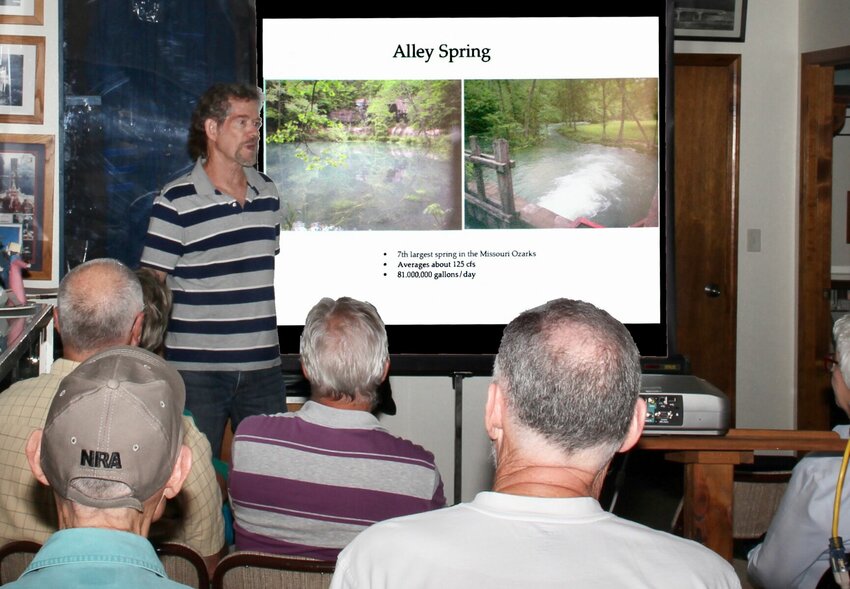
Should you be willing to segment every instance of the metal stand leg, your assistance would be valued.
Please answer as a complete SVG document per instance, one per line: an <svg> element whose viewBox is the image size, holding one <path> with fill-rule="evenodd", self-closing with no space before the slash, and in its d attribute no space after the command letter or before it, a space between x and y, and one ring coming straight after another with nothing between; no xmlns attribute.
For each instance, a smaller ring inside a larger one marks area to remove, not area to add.
<svg viewBox="0 0 850 589"><path fill-rule="evenodd" d="M462 432L463 410L463 378L472 376L472 372L455 372L453 375L453 383L455 395L455 428L454 451L454 504L461 503L462 485Z"/></svg>

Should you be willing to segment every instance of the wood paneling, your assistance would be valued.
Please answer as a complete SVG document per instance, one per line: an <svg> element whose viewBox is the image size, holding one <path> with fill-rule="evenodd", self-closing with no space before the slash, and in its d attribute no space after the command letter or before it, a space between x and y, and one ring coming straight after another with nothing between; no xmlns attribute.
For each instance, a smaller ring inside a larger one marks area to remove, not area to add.
<svg viewBox="0 0 850 589"><path fill-rule="evenodd" d="M675 56L674 213L677 351L690 359L693 374L707 380L731 397L734 424L736 356L738 179L739 72L740 55L706 55L682 54Z"/></svg>
<svg viewBox="0 0 850 589"><path fill-rule="evenodd" d="M801 76L801 157L799 270L798 277L798 356L797 429L826 429L830 428L831 388L829 375L823 370L823 357L830 352L831 315L829 305L831 242L832 189L833 91L834 68L827 65L803 64Z"/></svg>

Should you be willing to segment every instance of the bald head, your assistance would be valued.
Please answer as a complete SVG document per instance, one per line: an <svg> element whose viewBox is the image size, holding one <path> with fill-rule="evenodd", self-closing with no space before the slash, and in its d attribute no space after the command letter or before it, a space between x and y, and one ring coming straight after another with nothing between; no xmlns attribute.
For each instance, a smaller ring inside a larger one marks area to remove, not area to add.
<svg viewBox="0 0 850 589"><path fill-rule="evenodd" d="M104 258L90 261L76 267L65 276L59 285L57 305L57 328L60 332L65 356L87 356L114 345L130 343L135 325L144 309L142 290L135 273L116 260Z"/></svg>
<svg viewBox="0 0 850 589"><path fill-rule="evenodd" d="M626 328L606 312L586 302L559 298L521 314L506 327L494 368L494 380L504 391L512 414L518 424L544 438L567 455L587 449L600 448L608 459L627 436L638 399L641 373L639 352Z"/></svg>

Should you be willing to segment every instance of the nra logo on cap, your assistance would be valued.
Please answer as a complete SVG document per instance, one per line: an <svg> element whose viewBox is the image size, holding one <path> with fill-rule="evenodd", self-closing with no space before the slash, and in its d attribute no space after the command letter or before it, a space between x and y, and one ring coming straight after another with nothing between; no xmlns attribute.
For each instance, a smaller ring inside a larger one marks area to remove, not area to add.
<svg viewBox="0 0 850 589"><path fill-rule="evenodd" d="M85 466L99 468L118 469L122 468L120 455L119 451L110 453L106 452L82 449L81 452L81 458L80 465Z"/></svg>

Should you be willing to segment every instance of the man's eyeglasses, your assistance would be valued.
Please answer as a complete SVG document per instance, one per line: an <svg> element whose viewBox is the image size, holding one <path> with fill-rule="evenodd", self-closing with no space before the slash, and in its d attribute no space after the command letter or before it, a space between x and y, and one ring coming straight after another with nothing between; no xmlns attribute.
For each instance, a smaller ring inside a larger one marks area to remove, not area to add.
<svg viewBox="0 0 850 589"><path fill-rule="evenodd" d="M835 359L833 355L829 355L823 358L824 368L827 373L831 373L839 363Z"/></svg>
<svg viewBox="0 0 850 589"><path fill-rule="evenodd" d="M263 125L262 119L254 119L252 120L248 118L243 116L233 118L233 125L240 131L244 131L249 128L253 128L255 130L259 130Z"/></svg>

